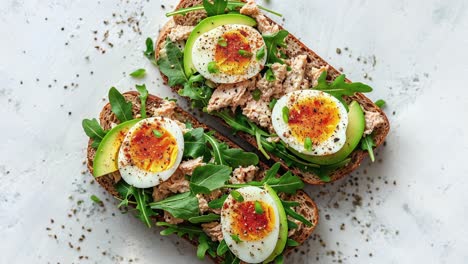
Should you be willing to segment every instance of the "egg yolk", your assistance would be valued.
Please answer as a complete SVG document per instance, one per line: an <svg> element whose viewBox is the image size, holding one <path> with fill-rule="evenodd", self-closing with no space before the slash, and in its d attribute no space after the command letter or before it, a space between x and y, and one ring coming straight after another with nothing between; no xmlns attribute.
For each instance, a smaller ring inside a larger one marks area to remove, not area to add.
<svg viewBox="0 0 468 264"><path fill-rule="evenodd" d="M145 171L152 172L159 172L164 171L172 167L177 157L178 149L177 142L173 135L161 126L158 121L150 124L145 123L133 133L130 143L126 152L127 158L132 161L132 164Z"/></svg>
<svg viewBox="0 0 468 264"><path fill-rule="evenodd" d="M303 143L308 136L314 144L322 143L331 137L337 126L340 120L339 108L336 103L329 98L323 97L316 97L314 98L310 98L298 99L289 110L289 116L288 125L292 134L299 142Z"/></svg>
<svg viewBox="0 0 468 264"><path fill-rule="evenodd" d="M257 241L262 239L268 235L273 229L275 222L275 217L273 208L269 205L261 201L258 201L263 209L263 213L257 213L255 210L255 201L238 202L234 202L231 209L232 211L231 219L233 224L232 225L232 231L237 234L242 241Z"/></svg>
<svg viewBox="0 0 468 264"><path fill-rule="evenodd" d="M245 74L249 66L252 54L251 53L251 48L248 39L249 35L246 31L242 30L232 30L224 33L218 42L216 46L215 53L215 61L219 71L228 74L234 75L238 75Z"/></svg>

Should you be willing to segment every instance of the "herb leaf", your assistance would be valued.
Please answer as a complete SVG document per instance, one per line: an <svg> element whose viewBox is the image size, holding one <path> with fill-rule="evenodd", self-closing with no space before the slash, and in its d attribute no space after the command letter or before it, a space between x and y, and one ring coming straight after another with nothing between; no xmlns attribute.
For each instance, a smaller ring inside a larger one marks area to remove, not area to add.
<svg viewBox="0 0 468 264"><path fill-rule="evenodd" d="M283 254L281 254L277 256L274 261L275 261L275 264L283 264L284 262L284 258Z"/></svg>
<svg viewBox="0 0 468 264"><path fill-rule="evenodd" d="M310 138L311 137L306 137L305 141L304 142L304 147L307 151L311 151L312 149L312 142Z"/></svg>
<svg viewBox="0 0 468 264"><path fill-rule="evenodd" d="M130 72L130 76L134 77L135 78L143 78L146 74L146 70L142 68L138 69L134 71L131 74Z"/></svg>
<svg viewBox="0 0 468 264"><path fill-rule="evenodd" d="M154 130L152 131L155 137L157 138L161 138L163 135L160 131L156 130Z"/></svg>
<svg viewBox="0 0 468 264"><path fill-rule="evenodd" d="M252 53L246 50L244 50L240 49L239 51L238 49L238 54L243 57L248 58L252 57L253 55Z"/></svg>
<svg viewBox="0 0 468 264"><path fill-rule="evenodd" d="M190 192L185 192L187 193L178 194L165 199L161 201L151 203L150 206L153 209L158 209L166 211L173 215L174 217L182 219L187 220L192 217L199 216L199 205L198 200L196 196Z"/></svg>
<svg viewBox="0 0 468 264"><path fill-rule="evenodd" d="M258 101L260 98L262 94L262 93L257 87L256 89L252 91L252 96L255 101Z"/></svg>
<svg viewBox="0 0 468 264"><path fill-rule="evenodd" d="M184 72L183 61L183 54L181 50L175 45L176 44L168 39L167 38L165 46L166 53L163 57L162 55L157 62L157 65L162 73L168 78L168 82L169 86L183 85L188 82L188 80Z"/></svg>
<svg viewBox="0 0 468 264"><path fill-rule="evenodd" d="M219 244L216 252L218 256L223 256L228 250L229 249L225 241L226 240L222 240Z"/></svg>
<svg viewBox="0 0 468 264"><path fill-rule="evenodd" d="M211 3L207 0L203 0L203 6L206 11L208 16L214 16L222 14L224 14L228 4L228 0L213 0L213 4Z"/></svg>
<svg viewBox="0 0 468 264"><path fill-rule="evenodd" d="M223 165L219 165L207 164L207 165L195 168L191 177L190 182L190 187L195 194L201 193L208 194L212 191L223 187L225 182L229 179L232 171L231 167Z"/></svg>
<svg viewBox="0 0 468 264"><path fill-rule="evenodd" d="M184 152L183 156L186 157L195 158L203 156L206 151L206 140L204 136L204 132L203 128L197 128L190 131L189 131L184 134Z"/></svg>
<svg viewBox="0 0 468 264"><path fill-rule="evenodd" d="M280 31L274 34L270 35L263 35L264 40L266 45L267 55L267 60L266 64L270 64L277 63L284 64L284 61L280 58L278 56L278 48L283 48L287 47L285 40L285 39L289 34L289 32L285 30L280 30Z"/></svg>
<svg viewBox="0 0 468 264"><path fill-rule="evenodd" d="M90 198L92 201L98 204L102 204L102 202L100 198L95 195L91 195Z"/></svg>
<svg viewBox="0 0 468 264"><path fill-rule="evenodd" d="M206 252L210 247L208 242L208 238L207 235L203 234L201 234L198 240L199 243L197 247L197 255L198 259L202 260L205 258Z"/></svg>
<svg viewBox="0 0 468 264"><path fill-rule="evenodd" d="M236 168L240 166L246 167L246 166L258 164L259 160L258 156L255 153L247 152L237 148L230 149L227 144L223 143L219 143L213 136L209 134L205 134L205 139L209 142L211 146L213 151L213 155L215 159L215 163L221 165L227 164L231 167Z"/></svg>
<svg viewBox="0 0 468 264"><path fill-rule="evenodd" d="M92 146L93 148L97 148L104 137L107 133L108 132L104 131L97 120L98 119L91 119L93 120L88 119L84 119L82 122L82 126L87 136L91 138L93 141Z"/></svg>
<svg viewBox="0 0 468 264"><path fill-rule="evenodd" d="M289 121L289 108L286 106L285 105L282 109L282 115L283 121L287 124Z"/></svg>
<svg viewBox="0 0 468 264"><path fill-rule="evenodd" d="M116 115L120 122L123 122L128 121L133 119L132 104L131 102L127 102L124 96L114 87L112 87L109 91L109 100L111 107L112 112Z"/></svg>
<svg viewBox="0 0 468 264"><path fill-rule="evenodd" d="M128 206L129 200L130 197L134 194L136 190L134 186L131 186L122 180L121 180L114 186L119 194L123 199L121 202L118 206L119 208L122 206Z"/></svg>
<svg viewBox="0 0 468 264"><path fill-rule="evenodd" d="M219 73L219 70L217 65L216 62L212 61L213 62L208 63L207 68L208 68L208 72L211 73Z"/></svg>
<svg viewBox="0 0 468 264"><path fill-rule="evenodd" d="M271 68L270 69L269 67L265 73L265 77L267 81L272 82L276 80L276 78Z"/></svg>
<svg viewBox="0 0 468 264"><path fill-rule="evenodd" d="M269 179L263 182L267 184L277 192L281 192L289 194L295 194L298 190L303 188L304 184L302 180L297 176L294 175L289 171L285 173L285 174L278 178L274 177L269 178Z"/></svg>
<svg viewBox="0 0 468 264"><path fill-rule="evenodd" d="M213 200L208 203L208 207L212 209L218 209L222 208L223 205L228 196L229 195L225 194L220 197L220 198Z"/></svg>
<svg viewBox="0 0 468 264"><path fill-rule="evenodd" d="M263 214L264 212L263 208L260 202L259 201L255 201L255 204L254 205L256 214Z"/></svg>
<svg viewBox="0 0 468 264"><path fill-rule="evenodd" d="M148 202L149 198L148 196L143 189L136 189L135 187L133 194L137 204L136 208L138 212L136 216L148 226L146 227L151 227L151 216L155 216L157 214L148 206Z"/></svg>
<svg viewBox="0 0 468 264"><path fill-rule="evenodd" d="M296 241L292 239L289 239L288 237L287 242L287 246L292 247L300 246L298 245L300 244Z"/></svg>
<svg viewBox="0 0 468 264"><path fill-rule="evenodd" d="M372 162L376 161L375 160L374 152L373 151L373 147L377 146L376 145L371 135L366 135L361 141L361 149L363 150L367 150L369 154L369 156Z"/></svg>
<svg viewBox="0 0 468 264"><path fill-rule="evenodd" d="M212 94L212 89L203 83L204 79L202 75L194 75L190 77L189 81L184 84L184 88L178 91L179 95L190 98L192 103L192 108L203 108L207 106Z"/></svg>
<svg viewBox="0 0 468 264"><path fill-rule="evenodd" d="M231 237L235 242L240 243L243 241L239 238L239 236L235 234L231 234Z"/></svg>
<svg viewBox="0 0 468 264"><path fill-rule="evenodd" d="M146 110L146 104L149 93L147 89L145 84L141 85L136 85L136 88L139 93L139 97L141 102L140 111L141 118L146 118L147 115Z"/></svg>
<svg viewBox="0 0 468 264"><path fill-rule="evenodd" d="M155 65L156 65L155 56L155 50L154 46L153 41L151 38L147 38L145 43L146 45L146 51L144 51L144 55Z"/></svg>
<svg viewBox="0 0 468 264"><path fill-rule="evenodd" d="M220 219L220 215L216 214L206 214L208 215L204 215L192 217L188 219L190 223L196 224L201 223L205 223L215 221Z"/></svg>
<svg viewBox="0 0 468 264"><path fill-rule="evenodd" d="M223 47L227 47L228 44L226 39L224 37L220 37L218 40L218 42L217 42L219 46Z"/></svg>
<svg viewBox="0 0 468 264"><path fill-rule="evenodd" d="M352 96L357 92L364 93L371 92L372 88L365 84L359 82L351 83L345 82L346 76L343 74L337 77L331 84L326 81L327 72L324 70L318 79L318 83L313 89L319 90L330 94L341 100L343 96Z"/></svg>
<svg viewBox="0 0 468 264"><path fill-rule="evenodd" d="M259 60L263 59L265 56L265 46L263 46L257 51L256 55L256 59Z"/></svg>
<svg viewBox="0 0 468 264"><path fill-rule="evenodd" d="M382 99L380 99L375 102L375 103L379 108L383 108L386 104L386 101Z"/></svg>
<svg viewBox="0 0 468 264"><path fill-rule="evenodd" d="M176 233L179 237L186 235L192 240L197 236L204 234L204 232L201 228L196 226L183 224L177 225L171 224L164 222L158 222L157 221L156 226L162 227L166 227L167 228L159 233L164 236L165 236Z"/></svg>

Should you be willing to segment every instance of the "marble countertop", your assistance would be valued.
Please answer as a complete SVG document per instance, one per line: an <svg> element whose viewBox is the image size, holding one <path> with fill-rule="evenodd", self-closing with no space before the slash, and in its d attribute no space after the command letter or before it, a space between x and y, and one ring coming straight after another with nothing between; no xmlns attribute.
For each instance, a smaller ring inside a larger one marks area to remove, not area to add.
<svg viewBox="0 0 468 264"><path fill-rule="evenodd" d="M306 187L320 208L320 223L311 239L288 259L288 263L468 263L468 177L468 90L466 86L468 79L468 3L464 0L393 0L371 1L366 0L294 1L270 0L266 5L284 14L284 26L333 65L344 70L350 79L369 83L376 90L369 96L375 100L383 98L389 103L385 109L393 126L385 146L379 149L376 163L364 162L361 169L345 179L324 187ZM169 89L163 86L157 72L141 54L146 36L156 37L159 28L168 20L163 14L172 9L177 2L168 0L161 1L3 0L0 4L0 31L3 36L0 46L0 113L2 117L0 149L0 222L0 263L196 263L195 251L191 246L175 237L161 237L157 228L148 229L131 215L122 214L116 207L116 202L95 184L83 164L87 139L81 128L81 119L96 116L103 104L109 87L115 86L122 90L130 89L136 82L145 82L152 93L163 97L172 96ZM136 81L128 77L128 73L143 66L150 72L143 81ZM91 201L90 195L96 195L104 201L103 208Z"/></svg>

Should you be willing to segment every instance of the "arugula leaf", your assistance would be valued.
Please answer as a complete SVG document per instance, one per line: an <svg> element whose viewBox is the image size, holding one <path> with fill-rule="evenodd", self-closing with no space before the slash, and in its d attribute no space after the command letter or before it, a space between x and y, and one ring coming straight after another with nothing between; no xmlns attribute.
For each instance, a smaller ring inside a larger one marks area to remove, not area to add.
<svg viewBox="0 0 468 264"><path fill-rule="evenodd" d="M230 194L233 198L235 200L238 202L243 202L244 200L243 196L242 195L242 194L235 190L232 190Z"/></svg>
<svg viewBox="0 0 468 264"><path fill-rule="evenodd" d="M309 227L313 225L310 221L309 221L303 216L299 214L292 209L288 207L284 208L287 215L288 215L295 219L300 221Z"/></svg>
<svg viewBox="0 0 468 264"><path fill-rule="evenodd" d="M383 108L386 104L386 101L382 99L380 99L375 102L375 103L379 108Z"/></svg>
<svg viewBox="0 0 468 264"><path fill-rule="evenodd" d="M109 91L109 100L111 107L112 112L116 115L120 122L123 122L128 121L133 119L132 104L131 102L127 102L124 96L114 87L112 87Z"/></svg>
<svg viewBox="0 0 468 264"><path fill-rule="evenodd" d="M237 243L241 243L242 241L237 234L231 234L231 238Z"/></svg>
<svg viewBox="0 0 468 264"><path fill-rule="evenodd" d="M341 100L342 100L342 96L352 96L357 92L364 93L371 92L372 88L365 84L359 82L351 83L346 83L346 76L343 74L337 77L331 84L326 81L327 72L324 70L318 79L318 83L313 89L322 91L328 93Z"/></svg>
<svg viewBox="0 0 468 264"><path fill-rule="evenodd" d="M223 256L229 249L224 239L219 243L219 244L216 252L218 256Z"/></svg>
<svg viewBox="0 0 468 264"><path fill-rule="evenodd" d="M224 161L223 155L221 151L221 144L209 133L205 133L204 136L207 142L211 145L214 158L215 162L215 164L221 165L225 165L226 164Z"/></svg>
<svg viewBox="0 0 468 264"><path fill-rule="evenodd" d="M205 9L203 5L197 5L191 7L178 9L172 12L166 13L166 17L169 17L177 15L184 15L188 13ZM235 10L244 6L246 3L238 1L228 1L227 7L225 7L229 10ZM262 6L258 5L259 9L268 12L277 16L282 17L282 14Z"/></svg>
<svg viewBox="0 0 468 264"><path fill-rule="evenodd" d="M272 166L265 172L265 176L263 180L260 182L263 184L269 181L274 178L277 174L280 168L281 164L280 162L277 162Z"/></svg>
<svg viewBox="0 0 468 264"><path fill-rule="evenodd" d="M304 184L302 180L297 176L293 175L289 170L287 173L278 178L274 177L272 177L265 181L266 185L267 184L277 192L281 192L289 194L295 194L298 190L303 188Z"/></svg>
<svg viewBox="0 0 468 264"><path fill-rule="evenodd" d="M208 194L212 191L223 187L225 182L229 179L233 168L223 165L219 165L207 164L208 165L198 167L194 170L192 175L190 179L190 187L195 194L199 193Z"/></svg>
<svg viewBox="0 0 468 264"><path fill-rule="evenodd" d="M147 89L145 84L141 85L136 85L136 88L139 93L139 97L141 102L140 111L141 118L145 118L147 117L146 108L146 104L149 93Z"/></svg>
<svg viewBox="0 0 468 264"><path fill-rule="evenodd" d="M259 60L263 59L264 58L266 53L265 50L265 46L263 46L257 51L256 55L256 59Z"/></svg>
<svg viewBox="0 0 468 264"><path fill-rule="evenodd" d="M289 220L287 220L288 226L288 230L294 229L298 228L298 225L296 223Z"/></svg>
<svg viewBox="0 0 468 264"><path fill-rule="evenodd" d="M188 219L190 223L196 224L201 223L205 223L215 221L220 219L220 215L216 214L207 214L209 215L204 215L192 217Z"/></svg>
<svg viewBox="0 0 468 264"><path fill-rule="evenodd" d="M289 239L288 237L287 242L287 246L292 247L299 246L299 243L296 241L292 239Z"/></svg>
<svg viewBox="0 0 468 264"><path fill-rule="evenodd" d="M154 46L153 41L151 38L147 38L145 43L146 45L146 51L144 51L144 55L153 63L151 64L157 65L157 64L155 60L155 50Z"/></svg>
<svg viewBox="0 0 468 264"><path fill-rule="evenodd" d="M130 74L131 77L138 78L143 78L146 74L146 70L142 68L136 70L131 73Z"/></svg>
<svg viewBox="0 0 468 264"><path fill-rule="evenodd" d="M283 48L287 47L285 40L285 39L289 34L289 32L285 30L281 30L276 33L271 35L263 35L263 39L264 39L266 45L267 55L267 60L266 64L271 64L276 63L285 64L284 60L278 57L278 48Z"/></svg>
<svg viewBox="0 0 468 264"><path fill-rule="evenodd" d="M276 80L276 78L271 68L268 68L265 73L265 77L267 81L272 82Z"/></svg>
<svg viewBox="0 0 468 264"><path fill-rule="evenodd" d="M198 200L196 196L190 192L185 192L187 193L178 194L167 198L161 201L151 203L150 206L153 209L158 209L163 210L168 212L175 217L182 219L187 220L193 217L199 216L199 204Z"/></svg>
<svg viewBox="0 0 468 264"><path fill-rule="evenodd" d="M135 199L137 204L136 208L138 212L136 216L148 226L146 227L151 227L151 216L153 216L157 215L149 206L148 204L149 196L143 189L137 189L135 188L133 195Z"/></svg>
<svg viewBox="0 0 468 264"><path fill-rule="evenodd" d="M375 160L374 152L373 151L373 147L377 146L376 145L371 135L366 135L361 141L361 149L363 150L367 150L369 154L369 156L372 162L376 161Z"/></svg>
<svg viewBox="0 0 468 264"><path fill-rule="evenodd" d="M262 94L262 93L257 87L256 89L252 91L252 96L255 101L261 100L260 99L260 98Z"/></svg>
<svg viewBox="0 0 468 264"><path fill-rule="evenodd" d="M197 247L197 255L198 259L203 260L205 257L207 251L210 247L208 242L208 238L206 234L201 234L198 241L199 243Z"/></svg>
<svg viewBox="0 0 468 264"><path fill-rule="evenodd" d="M228 4L228 0L213 0L213 4L211 3L207 0L203 0L203 6L206 11L208 16L214 16L224 14Z"/></svg>
<svg viewBox="0 0 468 264"><path fill-rule="evenodd" d="M223 205L228 196L229 195L225 194L220 197L220 198L213 200L208 203L208 207L212 209L218 209L222 208Z"/></svg>
<svg viewBox="0 0 468 264"><path fill-rule="evenodd" d="M82 126L84 131L88 137L89 137L93 140L92 145L93 148L97 149L100 143L104 137L107 133L107 131L104 131L97 120L95 119L89 120L91 119L84 119L82 122Z"/></svg>
<svg viewBox="0 0 468 264"><path fill-rule="evenodd" d="M182 51L178 48L176 44L167 38L165 46L166 53L157 61L157 65L162 73L168 78L168 82L169 86L183 85L187 83L188 80L184 72L183 61L183 55Z"/></svg>
<svg viewBox="0 0 468 264"><path fill-rule="evenodd" d="M166 227L166 229L161 231L160 234L164 236L166 236L172 234L176 234L180 237L186 235L188 236L190 240L192 240L197 236L204 234L204 232L200 227L191 225L183 224L176 225L167 223L165 222L158 222L157 221L156 226L162 227Z"/></svg>
<svg viewBox="0 0 468 264"><path fill-rule="evenodd" d="M183 157L197 158L203 156L206 151L207 147L206 146L206 140L204 136L204 132L203 128L197 128L190 131L189 131L184 134L184 152Z"/></svg>
<svg viewBox="0 0 468 264"><path fill-rule="evenodd" d="M102 204L102 202L100 198L95 195L91 195L90 198L92 201L98 204Z"/></svg>
<svg viewBox="0 0 468 264"><path fill-rule="evenodd" d="M281 254L277 256L274 261L275 261L275 264L283 264L284 262L284 258L283 254Z"/></svg>
<svg viewBox="0 0 468 264"><path fill-rule="evenodd" d="M133 196L133 195L136 190L134 186L131 186L122 180L115 185L114 186L117 191L119 194L123 199L119 205L118 206L119 209L122 206L128 206L129 200L129 198Z"/></svg>
<svg viewBox="0 0 468 264"><path fill-rule="evenodd" d="M194 75L189 78L189 81L185 83L183 89L178 90L178 94L182 96L187 97L191 99L192 108L203 108L207 106L212 94L212 89L204 84L204 80L203 76L199 75Z"/></svg>
<svg viewBox="0 0 468 264"><path fill-rule="evenodd" d="M225 162L231 167L236 168L241 166L242 167L246 167L252 165L257 165L259 161L259 160L258 156L254 153L250 152L246 152L241 149L237 148L231 148L233 149L228 148L226 144L222 144L223 148L220 148L221 152L221 154Z"/></svg>
<svg viewBox="0 0 468 264"><path fill-rule="evenodd" d="M273 98L271 102L269 104L269 109L272 110L276 104L277 103L277 99L275 98Z"/></svg>

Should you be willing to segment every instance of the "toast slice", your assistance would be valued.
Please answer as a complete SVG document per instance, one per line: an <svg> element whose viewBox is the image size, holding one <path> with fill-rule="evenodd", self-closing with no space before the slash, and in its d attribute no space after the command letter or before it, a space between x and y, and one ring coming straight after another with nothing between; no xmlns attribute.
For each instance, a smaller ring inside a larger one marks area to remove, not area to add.
<svg viewBox="0 0 468 264"><path fill-rule="evenodd" d="M285 54L290 58L300 55L307 55L307 64L316 68L327 67L327 80L332 80L339 76L341 73L310 49L293 35L289 34L285 40L288 48L284 50ZM357 101L365 112L370 112L377 113L377 116L383 121L373 128L373 139L375 143L375 149L382 145L390 129L390 125L387 117L383 111L367 97L359 92L352 96L344 97L345 102ZM207 17L206 11L197 11L188 13L184 15L176 15L162 28L155 44L155 55L157 60L161 50L164 48L166 40L174 27L178 25L190 26L194 26L201 20ZM329 175L332 182L340 179L351 173L358 168L366 156L368 156L368 151L362 150L358 147L347 157L351 159L347 164L331 172ZM286 170L291 170L294 174L299 176L306 182L313 185L321 185L327 183L321 180L319 176L311 172L305 172L298 168L289 168L284 161L272 153L268 153L275 162L282 162L282 167ZM203 4L203 0L181 0L175 10ZM258 149L257 142L254 136L241 131L237 134L250 144ZM270 24L276 26L281 30L284 28L266 16L266 18ZM219 119L220 123L227 127L230 127L223 119L216 117L212 117ZM172 91L177 92L184 87L179 86L173 86ZM166 84L168 83L168 78L161 72L162 77Z"/></svg>
<svg viewBox="0 0 468 264"><path fill-rule="evenodd" d="M299 191L294 195L283 197L289 200L298 202L300 205L292 209L302 215L314 225L311 226L299 225L299 227L291 238L301 244L307 240L314 230L318 222L318 208L312 199L304 191ZM98 183L108 192L113 196L122 199L114 186L120 179L120 174L117 172L95 178ZM109 103L103 107L99 117L101 127L105 130L111 129L113 125L120 123L111 110ZM205 125L199 122L191 115L179 107L175 107L175 118L183 123L190 122L194 128L202 127L205 130L212 130ZM131 91L123 94L126 100L133 103L133 113L134 117L138 115L140 111L140 107L141 103L138 92ZM153 95L148 95L146 108L148 117L155 116L154 110L160 106L164 100ZM96 150L91 147L92 141L91 139L88 144L87 153L87 166L92 175L93 173L93 161L95 156ZM215 133L214 137L227 144L232 148L241 148L234 143L220 134ZM259 167L264 171L270 168L265 164L260 161ZM189 239L188 236L183 237L192 244L196 246L198 241ZM221 257L212 258L215 263L220 263L224 261ZM164 221L163 217L159 216L152 220L159 221ZM289 248L284 253L289 255L293 248Z"/></svg>

